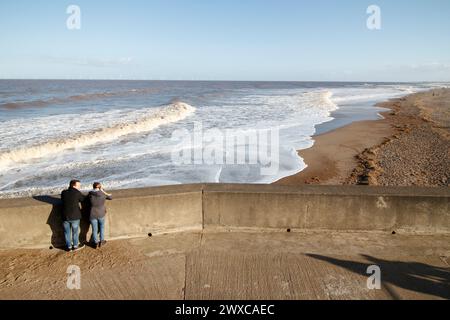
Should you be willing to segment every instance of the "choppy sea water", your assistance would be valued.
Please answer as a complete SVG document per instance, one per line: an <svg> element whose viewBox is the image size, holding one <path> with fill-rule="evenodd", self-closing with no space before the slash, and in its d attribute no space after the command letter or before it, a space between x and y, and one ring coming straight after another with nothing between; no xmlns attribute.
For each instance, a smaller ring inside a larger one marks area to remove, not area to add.
<svg viewBox="0 0 450 320"><path fill-rule="evenodd" d="M100 181L109 189L206 182L269 183L302 170L307 166L295 151L311 147L318 128L333 128L358 120L377 119L381 110L374 107L374 103L443 85L441 84L278 82L212 82L168 81L98 81L0 80L0 197L15 197L59 192L73 178L79 178L87 189L93 181ZM176 153L195 154L195 149L204 149L206 145L193 141L190 145L174 138L174 132L186 131L193 132L200 126L207 135L231 133L245 147L231 149L225 145L215 144L216 153L221 147L224 160L230 152L236 153L236 158L247 159L246 163L209 163L198 161L181 163L173 160ZM276 148L278 156L272 159L277 168L269 174L260 171L264 164L251 161L254 141L238 138L252 131L264 132L275 129L278 136ZM317 126L329 122L327 126Z"/></svg>

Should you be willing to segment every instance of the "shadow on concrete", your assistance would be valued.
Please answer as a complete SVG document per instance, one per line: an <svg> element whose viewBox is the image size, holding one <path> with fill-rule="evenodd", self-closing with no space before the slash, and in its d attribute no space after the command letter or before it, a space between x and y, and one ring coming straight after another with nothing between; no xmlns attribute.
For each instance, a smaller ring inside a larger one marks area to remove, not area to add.
<svg viewBox="0 0 450 320"><path fill-rule="evenodd" d="M60 197L50 196L35 196L34 199L48 204L52 205L52 208L46 223L48 224L52 232L51 239L51 244L54 248L63 249L65 248L65 243L63 226L62 209L62 203ZM87 235L89 231L90 225L89 219L90 205L89 200L86 198L82 205L82 218L80 222L80 234L79 236L80 244L84 244L88 243L87 239Z"/></svg>
<svg viewBox="0 0 450 320"><path fill-rule="evenodd" d="M89 218L90 214L91 206L89 199L89 197L85 197L85 198L81 206L82 218L80 222L80 233L79 240L81 244L85 244L90 245L93 241L93 239L92 234L89 240L87 236L89 231L90 226L90 222Z"/></svg>
<svg viewBox="0 0 450 320"><path fill-rule="evenodd" d="M50 228L52 232L51 239L51 245L55 248L63 249L65 247L64 234L62 224L63 223L62 218L61 210L62 208L62 204L60 198L52 196L34 196L33 199L52 205L52 209L47 220L47 224Z"/></svg>
<svg viewBox="0 0 450 320"><path fill-rule="evenodd" d="M358 274L368 276L367 272L367 268L372 265L376 265L380 267L381 271L381 277L382 287L390 294L393 299L401 299L387 284L391 284L401 288L446 299L450 299L450 268L441 268L418 262L413 262L391 261L380 259L367 255L361 255L369 261L369 263L356 262L356 261L343 260L325 256L313 254L307 254L307 256L339 266Z"/></svg>

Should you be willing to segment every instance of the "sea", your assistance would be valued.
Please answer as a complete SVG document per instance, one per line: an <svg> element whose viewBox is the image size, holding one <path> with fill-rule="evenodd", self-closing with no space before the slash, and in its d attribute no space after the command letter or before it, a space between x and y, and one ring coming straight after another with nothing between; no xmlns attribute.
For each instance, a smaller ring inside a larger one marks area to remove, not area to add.
<svg viewBox="0 0 450 320"><path fill-rule="evenodd" d="M80 179L85 190L94 182L99 181L109 190L127 188L196 183L271 183L305 169L309 165L298 155L297 150L309 148L314 145L314 136L359 120L379 120L384 109L374 106L379 102L417 92L449 85L440 83L289 82L180 81L64 80L0 80L0 198L7 198L59 193L71 179ZM269 144L265 158L259 157L261 144ZM272 170L262 170L270 159Z"/></svg>

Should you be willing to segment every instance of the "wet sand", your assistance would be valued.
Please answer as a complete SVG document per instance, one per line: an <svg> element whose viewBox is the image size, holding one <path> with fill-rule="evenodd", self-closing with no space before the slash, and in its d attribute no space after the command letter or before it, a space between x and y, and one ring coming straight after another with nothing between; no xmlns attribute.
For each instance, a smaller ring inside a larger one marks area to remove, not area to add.
<svg viewBox="0 0 450 320"><path fill-rule="evenodd" d="M387 101L376 106L391 110L382 113L384 119L371 121L360 121L314 137L315 143L312 148L299 151L299 155L303 158L308 166L305 170L295 175L279 180L275 184L286 185L319 184L328 185L351 184L395 186L448 186L450 174L450 89L437 89Z"/></svg>

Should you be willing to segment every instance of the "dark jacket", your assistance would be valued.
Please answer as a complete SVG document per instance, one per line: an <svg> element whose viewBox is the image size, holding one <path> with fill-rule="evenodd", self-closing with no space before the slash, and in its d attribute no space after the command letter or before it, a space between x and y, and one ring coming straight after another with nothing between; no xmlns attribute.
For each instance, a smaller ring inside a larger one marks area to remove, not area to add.
<svg viewBox="0 0 450 320"><path fill-rule="evenodd" d="M105 217L106 213L106 209L105 204L106 200L112 200L112 196L107 196L104 192L100 191L91 191L88 196L89 196L90 203L91 207L90 212L90 219L96 219Z"/></svg>
<svg viewBox="0 0 450 320"><path fill-rule="evenodd" d="M62 216L65 221L82 220L82 215L80 207L80 203L84 202L85 197L80 191L74 188L70 187L69 189L65 190L61 193L62 207Z"/></svg>

